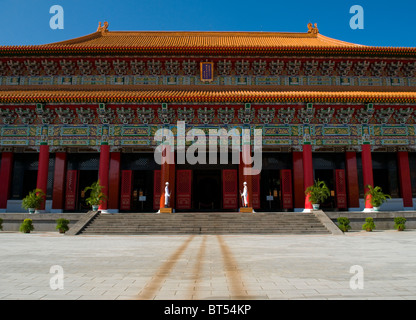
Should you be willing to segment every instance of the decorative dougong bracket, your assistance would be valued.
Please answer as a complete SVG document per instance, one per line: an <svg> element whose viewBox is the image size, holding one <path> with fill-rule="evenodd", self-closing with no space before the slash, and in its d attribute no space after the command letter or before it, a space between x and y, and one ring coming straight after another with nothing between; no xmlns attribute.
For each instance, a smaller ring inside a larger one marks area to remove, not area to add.
<svg viewBox="0 0 416 320"><path fill-rule="evenodd" d="M206 124L212 123L213 120L215 116L215 112L213 108L204 107L197 110L198 116L198 117L201 123Z"/></svg>
<svg viewBox="0 0 416 320"><path fill-rule="evenodd" d="M255 110L251 108L251 104L250 103L246 103L244 107L245 108L240 108L238 111L238 117L243 124L250 124L254 120L255 114Z"/></svg>
<svg viewBox="0 0 416 320"><path fill-rule="evenodd" d="M406 124L409 118L411 117L414 110L411 108L409 107L405 109L403 108L397 109L394 114L393 117L395 119L396 123L405 124Z"/></svg>
<svg viewBox="0 0 416 320"><path fill-rule="evenodd" d="M306 108L300 109L298 111L298 117L300 121L304 124L310 124L314 116L315 110L312 103L307 103Z"/></svg>
<svg viewBox="0 0 416 320"><path fill-rule="evenodd" d="M191 123L194 118L195 114L194 109L192 108L188 108L184 107L182 110L182 108L178 108L177 113L178 119L179 121L183 121L188 124Z"/></svg>
<svg viewBox="0 0 416 320"><path fill-rule="evenodd" d="M80 120L82 124L91 124L95 118L95 115L93 110L91 109L85 109L81 107L82 108L77 108L76 111Z"/></svg>
<svg viewBox="0 0 416 320"><path fill-rule="evenodd" d="M336 118L340 124L346 124L350 123L352 118L355 111L355 109L353 108L347 107L349 108L341 108L337 111Z"/></svg>
<svg viewBox="0 0 416 320"><path fill-rule="evenodd" d="M2 120L3 124L9 125L13 124L15 120L17 117L16 113L12 110L8 109L9 108L3 109L1 107L0 112L0 119Z"/></svg>
<svg viewBox="0 0 416 320"><path fill-rule="evenodd" d="M100 103L98 109L97 107L97 112L99 119L100 119L102 124L110 124L112 119L114 119L114 110L110 109L112 108L107 108L105 104L104 103Z"/></svg>
<svg viewBox="0 0 416 320"><path fill-rule="evenodd" d="M335 109L331 107L327 107L329 108L322 108L317 111L317 118L320 123L322 123L326 124L330 123L335 112Z"/></svg>
<svg viewBox="0 0 416 320"><path fill-rule="evenodd" d="M22 122L24 124L28 125L33 123L36 117L34 110L29 109L17 108L16 107L15 111L17 115L18 115Z"/></svg>
<svg viewBox="0 0 416 320"><path fill-rule="evenodd" d="M375 114L375 118L382 124L387 124L389 120L393 114L394 113L394 109L392 108L385 108L383 109L379 109Z"/></svg>
<svg viewBox="0 0 416 320"><path fill-rule="evenodd" d="M230 108L226 107L224 108L219 108L218 111L218 117L223 124L228 124L232 122L235 116L235 112L234 108Z"/></svg>
<svg viewBox="0 0 416 320"><path fill-rule="evenodd" d="M154 110L150 108L147 109L143 107L140 109L139 107L137 110L137 114L139 119L141 123L146 124L148 124L152 122L154 118Z"/></svg>
<svg viewBox="0 0 416 320"><path fill-rule="evenodd" d="M258 111L258 117L261 123L267 124L272 123L273 120L275 116L275 110L276 109L267 107L266 109L260 108Z"/></svg>
<svg viewBox="0 0 416 320"><path fill-rule="evenodd" d="M134 110L130 109L132 108L128 108L120 107L122 108L117 108L116 111L119 119L122 124L128 124L132 123L135 116Z"/></svg>
<svg viewBox="0 0 416 320"><path fill-rule="evenodd" d="M53 121L55 117L54 115L54 111L45 107L45 105L40 103L36 105L36 113L43 124L51 124Z"/></svg>
<svg viewBox="0 0 416 320"><path fill-rule="evenodd" d="M75 118L75 115L73 110L69 108L65 108L59 107L60 108L56 108L55 111L57 114L62 124L72 124Z"/></svg>
<svg viewBox="0 0 416 320"><path fill-rule="evenodd" d="M287 108L280 108L278 111L278 116L281 122L285 124L290 124L293 120L295 116L295 112L296 112L295 108L291 108L289 107Z"/></svg>
<svg viewBox="0 0 416 320"><path fill-rule="evenodd" d="M374 109L373 104L367 104L365 108L360 108L362 109L357 110L356 115L357 120L362 124L368 124L374 113Z"/></svg>
<svg viewBox="0 0 416 320"><path fill-rule="evenodd" d="M162 105L159 109L158 107L158 116L160 120L163 124L168 124L173 123L175 116L175 112L173 109L169 109L167 103L162 103Z"/></svg>

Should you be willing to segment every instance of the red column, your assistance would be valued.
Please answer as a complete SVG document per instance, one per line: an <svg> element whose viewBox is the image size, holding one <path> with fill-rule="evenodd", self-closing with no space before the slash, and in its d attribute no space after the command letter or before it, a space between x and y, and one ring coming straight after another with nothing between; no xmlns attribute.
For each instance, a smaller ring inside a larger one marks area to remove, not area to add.
<svg viewBox="0 0 416 320"><path fill-rule="evenodd" d="M39 161L38 165L37 184L36 188L41 189L46 195L47 189L48 176L49 160L49 147L46 143L42 143L40 146ZM45 210L45 204L46 196L45 198L41 205L39 209L41 210Z"/></svg>
<svg viewBox="0 0 416 320"><path fill-rule="evenodd" d="M253 188L252 175L247 173L249 173L249 171L248 170L252 168L252 164L248 163L244 163L249 162L251 158L251 146L249 145L243 145L242 147L242 151L240 155L239 172L239 180L240 180L238 189L242 192L244 188L244 182L248 183L247 184L248 195L247 200L248 204L247 207L252 208L253 206ZM239 196L239 200L240 208L242 205L242 200L240 194ZM245 155L244 159L247 159L244 161L243 158L243 152ZM247 168L246 172L245 172L244 168Z"/></svg>
<svg viewBox="0 0 416 320"><path fill-rule="evenodd" d="M102 144L101 147L100 152L99 173L99 179L100 185L104 187L103 189L103 193L108 197L109 174L110 152L110 146L107 144ZM108 207L107 206L107 200L104 200L99 207L99 210L106 212Z"/></svg>
<svg viewBox="0 0 416 320"><path fill-rule="evenodd" d="M65 182L66 172L67 156L66 152L56 152L55 154L54 177L52 199L52 210L58 212L62 212L64 208L64 198Z"/></svg>
<svg viewBox="0 0 416 320"><path fill-rule="evenodd" d="M109 179L109 184L108 205L108 209L118 211L119 207L120 180L120 173L121 153L119 152L110 152Z"/></svg>
<svg viewBox="0 0 416 320"><path fill-rule="evenodd" d="M303 191L305 191L307 187L312 186L314 183L313 167L312 156L312 146L309 144L304 144L303 147L303 165L304 187ZM305 210L310 210L312 209L312 205L309 199L309 195L305 195Z"/></svg>
<svg viewBox="0 0 416 320"><path fill-rule="evenodd" d="M169 200L169 208L175 208L175 173L174 152L171 152L170 146L166 146L162 153L161 176L161 181L160 190L161 194L160 201L160 209L165 208L165 195L164 197L165 192L166 182L170 183L169 184L170 199Z"/></svg>
<svg viewBox="0 0 416 320"><path fill-rule="evenodd" d="M365 145L362 145L362 169L363 177L364 191L364 195L367 191L369 189L365 187L368 185L374 186L373 177L372 159L371 152L371 145L367 144L363 144ZM371 196L367 196L365 200L365 210L368 209L372 209L373 207L371 203Z"/></svg>
<svg viewBox="0 0 416 320"><path fill-rule="evenodd" d="M352 151L346 151L345 154L346 164L347 188L348 192L347 196L348 200L348 208L357 208L356 211L360 207L359 202L359 197L358 176L357 165L356 152Z"/></svg>
<svg viewBox="0 0 416 320"><path fill-rule="evenodd" d="M403 199L403 205L405 209L413 209L412 191L411 184L410 173L410 169L408 155L408 151L398 151L397 156L398 154L398 166L399 176L401 195Z"/></svg>
<svg viewBox="0 0 416 320"><path fill-rule="evenodd" d="M12 177L13 161L13 152L3 152L1 157L0 176L0 210L5 211L7 208L7 201L10 195L10 189Z"/></svg>
<svg viewBox="0 0 416 320"><path fill-rule="evenodd" d="M305 200L304 186L303 171L303 153L294 151L292 152L293 172L293 179L294 201L294 208L299 210L304 208Z"/></svg>

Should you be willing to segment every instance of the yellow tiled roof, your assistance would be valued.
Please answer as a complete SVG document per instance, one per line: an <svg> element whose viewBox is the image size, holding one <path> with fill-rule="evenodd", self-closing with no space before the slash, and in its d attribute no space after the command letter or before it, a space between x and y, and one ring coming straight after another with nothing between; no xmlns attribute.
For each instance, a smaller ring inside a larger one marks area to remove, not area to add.
<svg viewBox="0 0 416 320"><path fill-rule="evenodd" d="M416 48L388 47L367 46L341 41L321 35L316 27L308 26L309 31L304 33L276 32L218 32L182 31L108 31L108 23L103 28L100 24L96 32L81 37L54 43L39 45L13 46L0 46L0 55L31 54L37 55L74 54L98 54L185 55L220 55L224 54L237 55L253 54L258 55L288 54L353 55L378 55L409 56L414 57L416 53Z"/></svg>
<svg viewBox="0 0 416 320"><path fill-rule="evenodd" d="M319 34L305 33L259 32L159 32L155 31L131 32L122 32L116 31L103 33L98 32L82 37L60 42L44 45L49 47L58 46L93 47L108 47L106 46L153 48L164 48L168 47L185 48L252 48L256 47L263 48L290 47L361 47L361 45L340 41L323 36Z"/></svg>

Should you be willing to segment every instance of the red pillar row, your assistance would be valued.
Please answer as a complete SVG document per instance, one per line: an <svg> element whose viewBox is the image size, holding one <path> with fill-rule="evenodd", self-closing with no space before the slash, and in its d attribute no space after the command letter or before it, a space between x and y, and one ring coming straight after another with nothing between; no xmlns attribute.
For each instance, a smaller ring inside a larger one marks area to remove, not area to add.
<svg viewBox="0 0 416 320"><path fill-rule="evenodd" d="M40 145L39 160L38 165L37 184L36 188L42 190L46 195L47 189L48 174L49 164L49 146L45 143L44 143ZM45 197L39 209L41 210L45 210L45 203L46 197Z"/></svg>
<svg viewBox="0 0 416 320"><path fill-rule="evenodd" d="M304 187L303 164L303 153L294 151L292 153L293 181L294 199L294 208L299 210L304 208L305 198Z"/></svg>
<svg viewBox="0 0 416 320"><path fill-rule="evenodd" d="M108 198L108 209L118 211L119 207L120 182L120 174L121 152L111 152L110 154L109 175Z"/></svg>
<svg viewBox="0 0 416 320"><path fill-rule="evenodd" d="M248 171L253 165L244 162L248 162L251 158L251 145L243 145L242 152L240 153L239 172L239 185L238 190L243 191L244 187L244 182L247 182L248 198L247 196L248 207L251 208L253 207L253 186L252 175ZM241 208L243 205L242 200L239 194L239 203ZM242 156L244 152L244 157Z"/></svg>
<svg viewBox="0 0 416 320"><path fill-rule="evenodd" d="M403 201L403 205L405 209L413 208L412 189L411 185L410 172L409 160L407 151L398 151L397 155L398 157L398 169L400 186L401 194Z"/></svg>
<svg viewBox="0 0 416 320"><path fill-rule="evenodd" d="M345 154L346 172L347 182L347 186L348 208L353 208L358 211L360 206L359 203L359 191L358 178L357 163L356 152L352 151L346 151Z"/></svg>
<svg viewBox="0 0 416 320"><path fill-rule="evenodd" d="M312 156L312 146L309 144L304 144L303 147L303 165L304 187L303 191L305 191L308 187L313 185L314 183L313 167ZM305 202L305 206L303 207L307 210L313 209L312 208L312 204L309 199L309 195L305 195L307 196L304 196Z"/></svg>
<svg viewBox="0 0 416 320"><path fill-rule="evenodd" d="M67 155L66 152L58 152L55 154L54 177L53 187L52 200L52 209L62 211L64 207L65 182L66 176Z"/></svg>
<svg viewBox="0 0 416 320"><path fill-rule="evenodd" d="M363 175L364 193L365 194L368 190L369 189L365 187L368 185L374 186L373 177L372 157L371 154L371 145L367 144L363 144L365 145L362 145L362 171ZM371 197L372 196L368 195L365 200L365 209L369 209L373 208L372 204L371 203Z"/></svg>
<svg viewBox="0 0 416 320"><path fill-rule="evenodd" d="M102 144L100 150L99 172L98 177L100 185L103 186L103 193L108 197L109 174L110 154L110 146L107 144ZM106 211L108 207L107 204L107 200L104 200L99 207L99 210L104 211Z"/></svg>
<svg viewBox="0 0 416 320"><path fill-rule="evenodd" d="M3 152L1 157L0 176L0 210L4 210L7 209L7 201L10 195L11 183L12 178L13 160L13 152Z"/></svg>
<svg viewBox="0 0 416 320"><path fill-rule="evenodd" d="M169 184L169 190L170 194L169 207L173 209L175 206L175 163L174 152L170 150L170 146L166 146L165 151L164 149L162 153L161 174L161 183L160 190L161 194L160 201L160 209L165 208L165 192L166 182L170 183Z"/></svg>

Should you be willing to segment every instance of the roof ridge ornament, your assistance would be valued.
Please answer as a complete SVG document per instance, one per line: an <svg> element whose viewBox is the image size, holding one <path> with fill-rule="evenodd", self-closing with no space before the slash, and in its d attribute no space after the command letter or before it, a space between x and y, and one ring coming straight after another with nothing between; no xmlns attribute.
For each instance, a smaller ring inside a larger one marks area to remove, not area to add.
<svg viewBox="0 0 416 320"><path fill-rule="evenodd" d="M308 26L308 33L314 34L318 34L319 32L319 30L317 26L317 23L314 24L314 27L312 23L308 23L307 28Z"/></svg>
<svg viewBox="0 0 416 320"><path fill-rule="evenodd" d="M97 29L97 32L101 32L103 34L107 32L108 32L108 28L109 24L106 20L102 26L101 22L99 22L99 25Z"/></svg>

